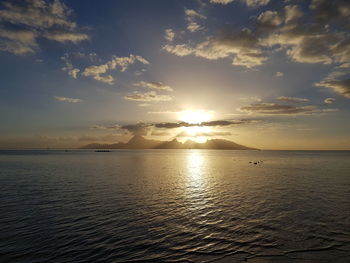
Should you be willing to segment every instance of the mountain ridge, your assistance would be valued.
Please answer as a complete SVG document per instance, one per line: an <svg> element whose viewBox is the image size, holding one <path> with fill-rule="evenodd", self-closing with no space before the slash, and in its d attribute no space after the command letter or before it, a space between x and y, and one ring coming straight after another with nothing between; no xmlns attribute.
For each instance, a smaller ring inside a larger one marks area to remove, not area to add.
<svg viewBox="0 0 350 263"><path fill-rule="evenodd" d="M101 144L97 143L93 143L80 147L80 149L211 149L234 150L258 150L258 149L238 144L232 141L221 139L210 139L203 143L198 143L194 141L189 140L184 143L179 142L176 138L170 141L150 140L138 135L134 135L127 143Z"/></svg>

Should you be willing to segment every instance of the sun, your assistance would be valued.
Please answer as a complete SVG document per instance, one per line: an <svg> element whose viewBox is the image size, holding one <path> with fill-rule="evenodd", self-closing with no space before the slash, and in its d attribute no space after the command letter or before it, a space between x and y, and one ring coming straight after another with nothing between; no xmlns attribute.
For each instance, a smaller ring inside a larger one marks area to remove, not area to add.
<svg viewBox="0 0 350 263"><path fill-rule="evenodd" d="M202 143L206 142L211 131L211 128L207 126L201 126L200 124L211 120L214 114L210 111L200 110L186 110L179 112L178 119L189 124L191 125L188 127L182 127L182 130L185 135L184 140L188 140L188 139L192 140L196 142Z"/></svg>
<svg viewBox="0 0 350 263"><path fill-rule="evenodd" d="M212 119L212 114L210 111L200 110L195 111L191 110L186 110L179 113L179 119L184 122L191 124L200 124L200 123L208 121Z"/></svg>

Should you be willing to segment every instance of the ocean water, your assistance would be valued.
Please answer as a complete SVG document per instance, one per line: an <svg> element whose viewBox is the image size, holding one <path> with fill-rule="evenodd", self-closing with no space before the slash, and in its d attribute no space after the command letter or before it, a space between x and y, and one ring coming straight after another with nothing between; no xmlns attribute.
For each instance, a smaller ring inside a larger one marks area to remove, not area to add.
<svg viewBox="0 0 350 263"><path fill-rule="evenodd" d="M33 263L46 262L255 262L350 262L350 152L323 151L235 151L201 150L122 150L104 153L78 150L69 152L61 151L0 151L0 262Z"/></svg>

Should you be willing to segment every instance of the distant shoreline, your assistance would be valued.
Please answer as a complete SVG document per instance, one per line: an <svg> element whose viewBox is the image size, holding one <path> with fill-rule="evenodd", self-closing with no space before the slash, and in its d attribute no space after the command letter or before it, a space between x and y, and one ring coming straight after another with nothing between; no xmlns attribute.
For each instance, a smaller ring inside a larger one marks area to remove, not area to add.
<svg viewBox="0 0 350 263"><path fill-rule="evenodd" d="M2 148L4 149L0 149L0 153L2 151L87 151L102 150L97 148L96 149L90 148L92 149L71 148L48 148L50 149L44 148ZM251 151L326 151L341 151L343 152L350 151L350 149L331 149L327 150L321 149L256 149L254 150L248 150ZM230 151L228 150L235 151L241 151L243 150L222 149L186 149L182 148L184 149L107 149L113 152L114 151L135 150L135 151L140 150L221 150Z"/></svg>

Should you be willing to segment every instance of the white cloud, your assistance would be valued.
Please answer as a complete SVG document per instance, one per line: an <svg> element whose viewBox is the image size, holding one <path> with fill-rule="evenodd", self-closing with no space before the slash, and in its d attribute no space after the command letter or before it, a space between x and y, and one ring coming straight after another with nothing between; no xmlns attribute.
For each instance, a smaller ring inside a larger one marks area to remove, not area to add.
<svg viewBox="0 0 350 263"><path fill-rule="evenodd" d="M271 1L269 0L240 0L243 2L247 5L251 7L261 6L266 5ZM233 2L237 0L210 0L211 3L220 4L221 4L225 5Z"/></svg>
<svg viewBox="0 0 350 263"><path fill-rule="evenodd" d="M291 97L282 96L277 98L277 99L281 101L288 102L307 102L310 100L305 98Z"/></svg>
<svg viewBox="0 0 350 263"><path fill-rule="evenodd" d="M287 24L296 22L299 19L303 16L303 13L297 5L289 5L284 7L285 15L285 23Z"/></svg>
<svg viewBox="0 0 350 263"><path fill-rule="evenodd" d="M245 101L250 101L261 102L262 100L262 99L256 96L251 96L253 97L244 97L240 98L240 100Z"/></svg>
<svg viewBox="0 0 350 263"><path fill-rule="evenodd" d="M340 95L346 98L350 98L350 73L347 67L341 67L343 68L338 67L337 70L332 72L321 81L314 84L315 86L319 87L323 87L327 88Z"/></svg>
<svg viewBox="0 0 350 263"><path fill-rule="evenodd" d="M80 70L76 68L72 68L74 69L68 70L68 74L75 79L77 79L77 76L80 71Z"/></svg>
<svg viewBox="0 0 350 263"><path fill-rule="evenodd" d="M27 0L23 1L3 1L0 11L0 50L9 52L18 55L34 53L38 47L37 39L40 37L59 42L72 42L76 43L90 38L87 34L79 32L77 24L69 18L72 11L64 4L59 0L50 1L50 2L42 0Z"/></svg>
<svg viewBox="0 0 350 263"><path fill-rule="evenodd" d="M75 79L77 79L78 74L80 71L80 69L74 68L70 60L69 54L67 52L65 55L60 58L65 62L65 66L63 67L62 68L63 71L67 71L69 75Z"/></svg>
<svg viewBox="0 0 350 263"><path fill-rule="evenodd" d="M337 1L331 4L324 0L313 0L311 7L310 14L305 21L304 11L297 5L288 5L283 7L278 10L268 10L264 11L251 20L250 28L244 28L229 30L227 26L216 34L207 35L204 39L198 41L190 40L184 43L174 43L163 46L163 49L170 53L180 56L185 56L192 55L209 59L231 58L233 65L243 66L248 68L252 68L264 64L268 59L267 54L276 51L285 51L287 56L292 60L299 63L315 63L326 64L343 63L342 67L346 67L350 57L350 48L349 33L350 15L346 16L350 11L349 5L342 0ZM244 2L250 6L267 4L270 1L246 0ZM233 0L211 0L212 3L228 4ZM193 24L187 24L188 29L195 31L199 25ZM336 27L337 30L332 30Z"/></svg>
<svg viewBox="0 0 350 263"><path fill-rule="evenodd" d="M188 19L189 17L193 18L206 19L206 16L205 16L201 14L195 10L191 9L185 9L185 14Z"/></svg>
<svg viewBox="0 0 350 263"><path fill-rule="evenodd" d="M201 29L201 26L196 22L189 22L187 28L190 32L195 32Z"/></svg>
<svg viewBox="0 0 350 263"><path fill-rule="evenodd" d="M167 91L173 91L173 89L171 87L160 82L149 82L142 81L132 84L135 86L144 87L152 89L162 90Z"/></svg>
<svg viewBox="0 0 350 263"><path fill-rule="evenodd" d="M178 56L186 56L194 53L194 51L190 46L189 48L186 44L172 45L167 44L167 45L164 46L163 49L170 53L174 54Z"/></svg>
<svg viewBox="0 0 350 263"><path fill-rule="evenodd" d="M142 92L135 92L132 94L126 95L124 98L124 99L134 101L156 102L164 101L168 101L172 100L172 97L167 95L161 95L153 91L149 91L151 92L140 93Z"/></svg>
<svg viewBox="0 0 350 263"><path fill-rule="evenodd" d="M345 63L343 65L342 63L339 67L338 65L338 68L350 68L350 63Z"/></svg>
<svg viewBox="0 0 350 263"><path fill-rule="evenodd" d="M326 98L324 101L324 103L328 104L332 104L336 101L335 100L334 98Z"/></svg>
<svg viewBox="0 0 350 263"><path fill-rule="evenodd" d="M202 29L202 28L198 21L201 20L206 19L206 16L202 15L204 14L201 14L195 10L191 9L185 9L185 18L188 24L187 25L187 30L189 30L191 32L195 32Z"/></svg>
<svg viewBox="0 0 350 263"><path fill-rule="evenodd" d="M36 39L38 35L36 32L23 30L11 30L1 29L0 27L0 50L9 52L17 55L21 55L30 53L34 53L35 51L38 46Z"/></svg>
<svg viewBox="0 0 350 263"><path fill-rule="evenodd" d="M101 75L106 73L107 71L119 69L119 71L123 72L126 71L129 66L134 63L139 62L143 64L150 64L147 60L140 56L135 55L137 56L131 54L129 57L118 57L114 56L111 60L104 64L98 65L93 65L85 68L85 69L82 74L83 76L90 77L98 81L109 84L114 84L114 77L108 74L106 75Z"/></svg>
<svg viewBox="0 0 350 263"><path fill-rule="evenodd" d="M238 31L227 31L217 36L210 37L209 39L201 42L194 46L190 46L186 44L170 45L166 45L162 48L170 53L180 56L194 55L208 59L219 59L228 57L232 58L232 64L235 65L242 66L250 68L261 65L267 60L258 44L258 39L253 32L247 29L243 29Z"/></svg>
<svg viewBox="0 0 350 263"><path fill-rule="evenodd" d="M58 32L52 32L44 35L47 39L54 40L58 42L63 42L61 43L68 42L73 42L75 43L80 42L80 41L89 39L89 36L86 34L80 33L76 33Z"/></svg>
<svg viewBox="0 0 350 263"><path fill-rule="evenodd" d="M272 11L268 10L260 14L257 19L259 23L265 26L275 27L281 25L283 22L284 18L276 11Z"/></svg>
<svg viewBox="0 0 350 263"><path fill-rule="evenodd" d="M62 97L60 96L54 96L54 98L58 101L64 102L75 103L82 102L82 100L77 98Z"/></svg>
<svg viewBox="0 0 350 263"><path fill-rule="evenodd" d="M173 30L171 29L166 29L165 31L165 35L164 37L167 41L172 42L174 40L175 36L175 34Z"/></svg>

